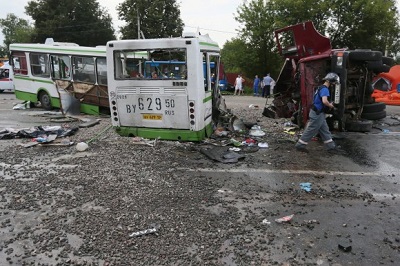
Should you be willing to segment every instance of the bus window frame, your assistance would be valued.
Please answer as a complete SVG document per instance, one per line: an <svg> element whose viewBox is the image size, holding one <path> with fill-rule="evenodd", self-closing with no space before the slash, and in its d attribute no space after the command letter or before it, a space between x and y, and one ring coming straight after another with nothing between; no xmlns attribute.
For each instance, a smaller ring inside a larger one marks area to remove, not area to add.
<svg viewBox="0 0 400 266"><path fill-rule="evenodd" d="M20 51L16 51L11 54L10 59L11 65L13 66L14 74L17 75L21 75L28 76L28 68L26 52ZM18 62L18 68L16 63L16 62Z"/></svg>
<svg viewBox="0 0 400 266"><path fill-rule="evenodd" d="M72 75L74 82L79 82L84 83L95 84L97 83L96 76L96 57L91 56L73 55L71 56L72 74ZM91 65L93 66L93 70L87 71L81 71L87 69L87 65L90 65L84 61L86 60L82 60L81 62L75 60L79 59L91 59L93 63ZM83 65L80 69L79 64Z"/></svg>
<svg viewBox="0 0 400 266"><path fill-rule="evenodd" d="M50 77L49 62L49 57L48 53L30 52L29 55L31 74L32 76L37 77L41 77L48 78ZM44 61L43 63L40 61Z"/></svg>
<svg viewBox="0 0 400 266"><path fill-rule="evenodd" d="M51 72L51 76L53 79L60 80L70 80L72 79L71 74L71 58L69 55L59 54L49 54L49 60ZM53 58L56 58L57 63L58 67L58 71L55 67L54 61ZM65 59L69 59L67 63L65 63ZM63 64L64 64L64 68L59 67ZM55 73L59 74L56 77ZM64 71L61 70L64 69Z"/></svg>

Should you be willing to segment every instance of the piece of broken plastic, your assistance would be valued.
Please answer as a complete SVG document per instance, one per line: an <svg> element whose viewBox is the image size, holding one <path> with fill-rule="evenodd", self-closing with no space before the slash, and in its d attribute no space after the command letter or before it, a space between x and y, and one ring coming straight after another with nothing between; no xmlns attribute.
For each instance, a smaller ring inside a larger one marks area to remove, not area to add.
<svg viewBox="0 0 400 266"><path fill-rule="evenodd" d="M76 149L81 152L82 152L88 149L89 147L87 143L83 142L79 142L76 146Z"/></svg>
<svg viewBox="0 0 400 266"><path fill-rule="evenodd" d="M306 191L309 192L311 191L311 183L305 182L307 183L300 183L301 190L302 189Z"/></svg>
<svg viewBox="0 0 400 266"><path fill-rule="evenodd" d="M254 125L251 129L249 133L249 135L257 137L264 136L265 136L265 132L262 131L260 126L256 125Z"/></svg>
<svg viewBox="0 0 400 266"><path fill-rule="evenodd" d="M230 138L230 141L233 145L237 147L242 146L242 142L236 140L232 138L231 140Z"/></svg>
<svg viewBox="0 0 400 266"><path fill-rule="evenodd" d="M270 222L266 219L265 218L262 222L262 224L270 225L272 223Z"/></svg>
<svg viewBox="0 0 400 266"><path fill-rule="evenodd" d="M283 223L291 221L292 217L293 219L294 214L287 216L285 216L274 220L278 223Z"/></svg>
<svg viewBox="0 0 400 266"><path fill-rule="evenodd" d="M247 128L246 127L242 120L239 119L235 117L232 122L232 126L234 131L243 131Z"/></svg>
<svg viewBox="0 0 400 266"><path fill-rule="evenodd" d="M268 148L269 147L268 144L269 143L263 142L259 143L258 142L258 147L263 148Z"/></svg>
<svg viewBox="0 0 400 266"><path fill-rule="evenodd" d="M153 234L153 233L157 232L157 231L160 227L160 225L158 224L152 224L151 226L150 224L151 228L145 230L134 232L129 235L131 237L138 237L149 234Z"/></svg>

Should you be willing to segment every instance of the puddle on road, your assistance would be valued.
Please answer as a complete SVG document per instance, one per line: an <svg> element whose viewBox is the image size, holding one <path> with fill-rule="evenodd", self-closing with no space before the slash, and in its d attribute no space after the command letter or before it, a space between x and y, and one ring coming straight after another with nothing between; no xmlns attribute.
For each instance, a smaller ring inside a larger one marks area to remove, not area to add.
<svg viewBox="0 0 400 266"><path fill-rule="evenodd" d="M356 163L361 166L376 167L378 166L378 164L371 156L370 157L368 152L364 149L357 143L356 142L349 139L341 139L338 143L347 154L345 155L350 158Z"/></svg>

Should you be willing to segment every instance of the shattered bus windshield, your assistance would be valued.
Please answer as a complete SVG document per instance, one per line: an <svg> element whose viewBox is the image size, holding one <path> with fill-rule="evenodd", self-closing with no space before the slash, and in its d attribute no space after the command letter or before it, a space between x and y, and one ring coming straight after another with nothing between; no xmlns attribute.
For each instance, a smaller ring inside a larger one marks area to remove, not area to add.
<svg viewBox="0 0 400 266"><path fill-rule="evenodd" d="M165 79L178 79L180 80L187 79L187 70L186 49L161 49L157 50L151 49L153 50L129 50L115 51L114 55L116 68L115 77L117 79L152 79L156 80Z"/></svg>

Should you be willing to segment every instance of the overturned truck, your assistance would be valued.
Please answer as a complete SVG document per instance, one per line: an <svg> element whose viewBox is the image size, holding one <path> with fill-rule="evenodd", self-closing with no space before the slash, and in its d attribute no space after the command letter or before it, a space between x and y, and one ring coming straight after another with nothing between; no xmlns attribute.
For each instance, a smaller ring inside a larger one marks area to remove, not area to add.
<svg viewBox="0 0 400 266"><path fill-rule="evenodd" d="M268 117L276 118L281 117L289 118L301 127L305 126L308 120L309 111L313 103L313 96L318 86L322 84L322 78L329 72L337 73L340 78L340 83L330 89L330 100L334 102L335 112L327 120L330 127L342 131L358 131L363 132L370 131L372 127L372 121L386 117L386 105L382 103L375 103L371 95L373 91L372 80L378 73L388 72L394 61L390 58L382 56L382 52L363 49L350 50L346 49L332 49L330 39L320 34L315 28L312 21L303 23L276 30L275 35L278 47L279 53L286 58L285 62L277 79L274 91L275 95L272 105L265 108L263 114Z"/></svg>

